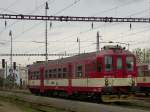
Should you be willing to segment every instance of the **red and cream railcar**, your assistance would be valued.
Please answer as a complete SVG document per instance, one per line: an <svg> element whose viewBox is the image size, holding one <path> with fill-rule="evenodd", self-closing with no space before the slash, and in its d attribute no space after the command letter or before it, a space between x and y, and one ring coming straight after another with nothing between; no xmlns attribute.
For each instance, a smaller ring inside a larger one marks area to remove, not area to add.
<svg viewBox="0 0 150 112"><path fill-rule="evenodd" d="M149 95L150 93L150 68L148 64L139 64L137 65L138 67L138 73L137 82L137 86L138 86L141 93L146 93L144 94Z"/></svg>
<svg viewBox="0 0 150 112"><path fill-rule="evenodd" d="M131 93L134 93L133 88L135 87L136 83L135 76L136 78L137 73L135 56L129 51L124 49L117 45L118 46L105 46L100 52L96 53L95 52L82 54L71 57L59 59L58 60L48 61L46 64L45 62L37 63L30 65L29 70L29 88L31 92L36 94L39 93L50 93L48 94L54 93L54 92L58 94L60 93L64 93L68 95L87 95L92 97L95 96L102 99L102 100L106 102L109 101L109 102L126 100L127 99L132 97Z"/></svg>

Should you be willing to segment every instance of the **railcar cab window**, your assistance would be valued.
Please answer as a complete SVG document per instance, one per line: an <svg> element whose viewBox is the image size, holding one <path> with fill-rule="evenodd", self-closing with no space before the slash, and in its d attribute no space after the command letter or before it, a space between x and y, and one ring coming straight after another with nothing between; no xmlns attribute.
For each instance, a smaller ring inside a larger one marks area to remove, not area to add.
<svg viewBox="0 0 150 112"><path fill-rule="evenodd" d="M112 67L113 61L112 56L105 56L105 68L107 72L112 71Z"/></svg>
<svg viewBox="0 0 150 112"><path fill-rule="evenodd" d="M120 70L121 70L123 66L122 65L122 59L123 58L119 57L117 59L117 69Z"/></svg>
<svg viewBox="0 0 150 112"><path fill-rule="evenodd" d="M57 69L53 69L53 78L57 78Z"/></svg>
<svg viewBox="0 0 150 112"><path fill-rule="evenodd" d="M134 58L130 56L127 56L126 59L126 65L127 71L133 71L134 65Z"/></svg>
<svg viewBox="0 0 150 112"><path fill-rule="evenodd" d="M77 76L75 77L82 77L83 75L82 69L83 69L82 65L78 65L77 68L77 72L76 70Z"/></svg>

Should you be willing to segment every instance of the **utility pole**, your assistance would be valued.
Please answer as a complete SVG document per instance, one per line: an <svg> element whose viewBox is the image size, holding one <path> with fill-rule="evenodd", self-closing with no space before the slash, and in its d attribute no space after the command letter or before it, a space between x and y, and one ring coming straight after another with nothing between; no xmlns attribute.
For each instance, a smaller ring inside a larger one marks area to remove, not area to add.
<svg viewBox="0 0 150 112"><path fill-rule="evenodd" d="M97 42L96 47L97 54L99 51L100 46L99 43L99 39L100 35L99 37L99 32L97 32L97 41L96 44Z"/></svg>
<svg viewBox="0 0 150 112"><path fill-rule="evenodd" d="M6 68L5 66L6 74L6 79L7 77L7 61L5 62Z"/></svg>
<svg viewBox="0 0 150 112"><path fill-rule="evenodd" d="M48 60L48 55L47 50L48 52L47 47L47 20L45 20L45 60L47 64ZM45 16L47 16L47 10L49 9L48 4L48 2L46 2L45 9Z"/></svg>
<svg viewBox="0 0 150 112"><path fill-rule="evenodd" d="M10 75L14 74L13 73L12 64L12 59L13 61L12 56L12 49L13 51L12 46L12 31L10 29L9 35L11 38L11 44L10 57Z"/></svg>
<svg viewBox="0 0 150 112"><path fill-rule="evenodd" d="M79 50L79 56L80 54L80 38L77 37L77 39Z"/></svg>

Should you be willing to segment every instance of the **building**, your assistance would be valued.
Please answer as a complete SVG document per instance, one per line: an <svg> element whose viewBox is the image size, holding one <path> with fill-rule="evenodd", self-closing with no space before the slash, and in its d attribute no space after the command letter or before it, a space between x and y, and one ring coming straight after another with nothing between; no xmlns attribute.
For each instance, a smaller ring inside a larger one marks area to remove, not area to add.
<svg viewBox="0 0 150 112"><path fill-rule="evenodd" d="M28 84L28 71L27 67L23 67L19 66L18 69L18 73L20 80L20 86L23 86L21 87L26 88Z"/></svg>
<svg viewBox="0 0 150 112"><path fill-rule="evenodd" d="M20 66L16 66L16 70L13 70L13 75L15 78L17 84L23 87L26 87L28 84L28 71L27 67L23 67L19 65ZM10 66L6 66L3 70L1 67L0 72L0 78L5 78L10 75Z"/></svg>

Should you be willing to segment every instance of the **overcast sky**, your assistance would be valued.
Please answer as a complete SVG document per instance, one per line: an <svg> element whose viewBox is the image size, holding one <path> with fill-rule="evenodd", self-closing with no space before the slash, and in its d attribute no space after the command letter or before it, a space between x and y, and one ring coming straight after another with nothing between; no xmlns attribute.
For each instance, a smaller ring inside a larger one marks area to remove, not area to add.
<svg viewBox="0 0 150 112"><path fill-rule="evenodd" d="M68 53L78 53L78 48L77 37L79 37L81 42L81 52L89 52L97 50L95 45L96 39L96 32L99 31L102 39L101 41L112 41L130 43L130 48L131 50L138 47L143 48L150 48L150 24L146 23L131 23L132 27L130 30L130 23L94 23L94 28L92 31L90 22L52 22L52 28L49 27L50 22L48 22L48 53L64 53L65 51ZM113 17L150 17L150 0L47 0L49 5L48 15L76 16L97 16L104 17L102 16ZM45 38L45 21L34 21L0 20L0 53L10 53L10 42L9 31L12 30L13 40L13 53L45 53L45 47L44 43L36 43L33 41L44 42ZM44 15L45 9L44 3L45 5L46 0L0 0L0 13L17 14L29 14ZM37 60L44 60L46 57L13 57L13 61L15 61L19 64L24 65L29 64ZM10 57L0 57L0 60L4 58L9 62ZM54 59L59 57L49 57L49 60ZM7 21L7 25L5 28L5 21ZM104 46L104 43L99 46Z"/></svg>

